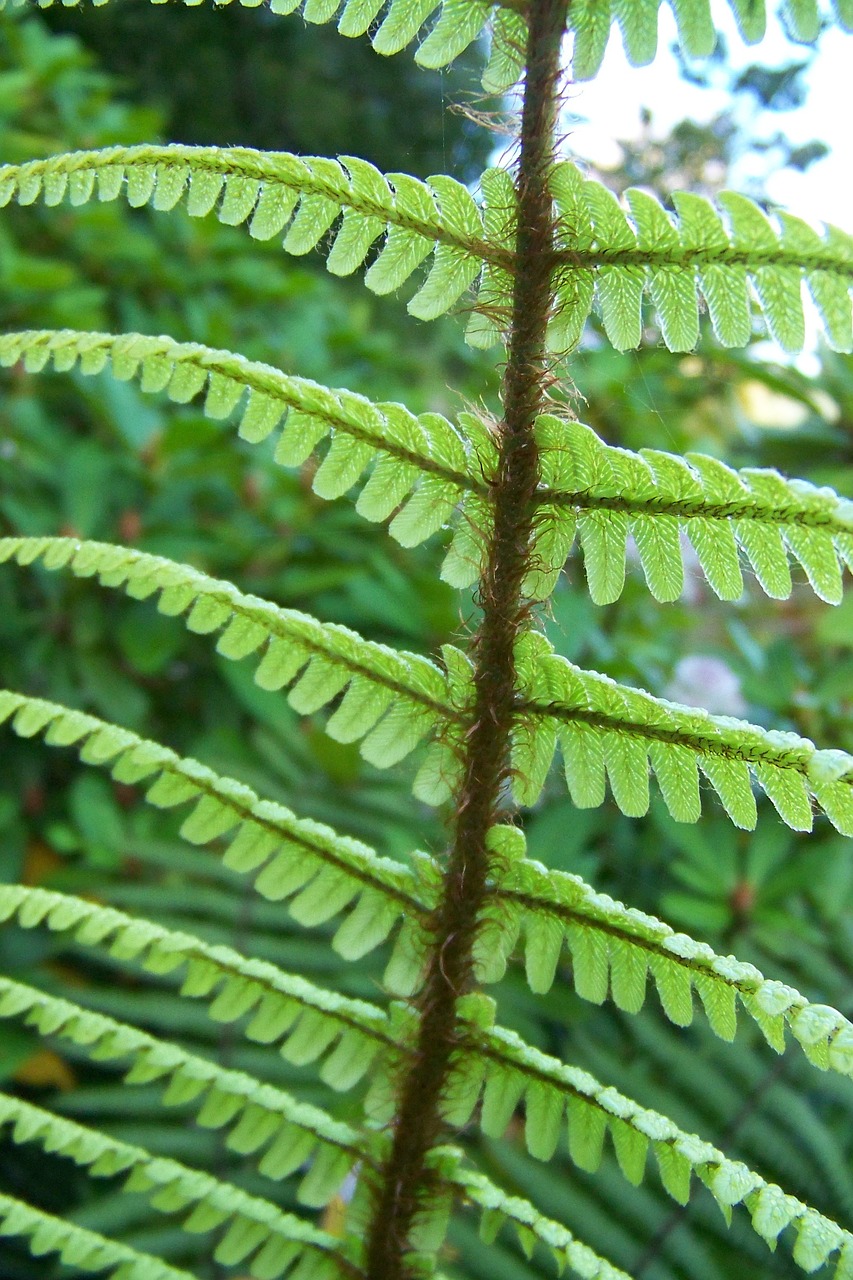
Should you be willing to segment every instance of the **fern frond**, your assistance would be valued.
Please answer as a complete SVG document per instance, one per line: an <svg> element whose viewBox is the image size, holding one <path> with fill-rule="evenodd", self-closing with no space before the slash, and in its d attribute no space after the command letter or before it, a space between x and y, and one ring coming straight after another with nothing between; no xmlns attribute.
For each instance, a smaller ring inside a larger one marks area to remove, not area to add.
<svg viewBox="0 0 853 1280"><path fill-rule="evenodd" d="M489 241L480 209L465 186L446 175L436 175L424 183L400 172L386 176L358 157L300 157L284 152L268 153L239 148L140 145L63 154L22 164L0 166L0 208L16 198L19 204L32 204L41 197L48 205L58 205L66 196L77 206L95 198L107 202L124 196L131 206L171 210L185 198L189 215L202 216L215 211L219 221L233 226L248 222L251 236L267 240L287 229L282 245L287 252L301 256L318 247L342 215L326 264L335 275L349 275L363 265L373 244L382 237L384 244L365 274L365 284L378 295L394 292L434 253L428 275L408 305L409 313L425 321L446 313L479 278L485 264L508 268L513 260L505 249Z"/></svg>
<svg viewBox="0 0 853 1280"><path fill-rule="evenodd" d="M0 1237L26 1238L30 1253L37 1257L56 1252L62 1262L87 1272L103 1272L115 1280L195 1280L191 1273L171 1267L161 1259L109 1239L97 1233L64 1220L0 1192Z"/></svg>
<svg viewBox="0 0 853 1280"><path fill-rule="evenodd" d="M337 18L337 29L345 37L369 36L375 51L387 56L397 53L416 40L425 24L430 26L419 41L414 60L424 68L439 69L448 65L480 37L492 18L492 56L482 82L488 93L498 93L510 87L520 76L526 24L521 16L524 6L507 0L506 8L489 0L270 0L269 9L274 14L286 15L299 12L307 23L322 24ZM28 0L0 0L0 9L22 7ZM264 0L236 0L242 7L257 8ZM223 8L235 0L212 0L216 7ZM51 7L57 0L39 0L39 8ZM61 0L64 5L80 6L83 0ZM203 0L181 0L187 7L199 4ZM102 5L107 0L91 0L94 5Z"/></svg>
<svg viewBox="0 0 853 1280"><path fill-rule="evenodd" d="M702 1072L696 1072L695 1041L645 1019L620 1019L621 1035L606 1048L584 1036L583 1050L588 1067L600 1078L621 1077L624 1082L641 1078L647 1104L665 1111L674 1095L679 1096L681 1124L694 1130L706 1124L723 1129L742 1102L768 1074L763 1047L749 1038L733 1046L718 1046L701 1037ZM774 1181L796 1180L800 1188L824 1183L828 1194L824 1210L848 1224L853 1200L853 1175L845 1150L845 1130L838 1123L836 1108L848 1091L835 1080L815 1081L793 1061L793 1071L773 1072L774 1087L762 1093L761 1101L738 1134L742 1157L752 1163L772 1162Z"/></svg>
<svg viewBox="0 0 853 1280"><path fill-rule="evenodd" d="M549 593L578 534L591 595L596 604L609 604L621 595L625 573L625 549L629 533L635 540L649 589L657 600L674 601L684 588L681 534L691 541L711 589L722 599L734 600L744 592L738 551L743 551L764 591L773 598L787 599L792 589L789 555L801 564L815 593L834 605L841 601L843 565L853 570L853 502L801 480L788 480L770 468L734 470L715 458L695 453L680 457L649 448L635 452L607 445L583 423L542 415L536 425L544 489L536 497L540 505L534 563L527 584L531 594L544 599Z"/></svg>
<svg viewBox="0 0 853 1280"><path fill-rule="evenodd" d="M434 15L438 14L418 45L414 61L426 68L446 67L478 38L491 21L491 55L483 77L483 87L490 93L502 93L521 75L527 30L526 4L504 0L499 4L481 0L271 0L269 7L274 14L301 13L307 23L322 24L337 18L337 28L343 36L356 37L369 34L375 51L388 56L408 47ZM654 59L657 49L659 0L628 4L613 0L576 0L569 9L568 29L574 36L572 69L575 80L590 80L599 70L614 24L619 26L626 54L632 65L646 65ZM681 0L674 6L680 45L689 56L702 57L712 54L718 34L709 0ZM816 0L788 0L784 10L795 40L814 44L821 29L821 17ZM766 32L766 5L764 0L728 0L741 35L748 44L758 43ZM834 19L845 30L853 29L849 5L843 0L833 0ZM21 7L27 0L0 0L0 9ZM260 0L237 0L244 7L256 8ZM39 0L40 7L49 7L58 0ZM223 7L234 0L213 0L216 7ZM80 5L83 0L61 0L66 5ZM195 5L201 0L182 0L185 5ZM104 4L107 0L92 0L93 5Z"/></svg>
<svg viewBox="0 0 853 1280"><path fill-rule="evenodd" d="M752 303L756 302L774 339L787 351L800 351L805 338L801 285L805 281L819 314L827 342L837 351L853 351L850 291L853 281L853 238L830 225L822 236L800 220L781 213L775 223L754 203L741 195L725 192L718 197L722 213L703 197L688 192L673 195L678 215L674 220L654 197L638 189L626 192L628 209L601 183L587 178L569 161L557 165L550 182L558 213L558 257L562 265L557 291L558 311L551 331L556 346L574 346L594 302L611 343L621 351L641 345L643 329L642 304L646 293L657 314L665 344L673 351L691 350L699 336L698 299L704 298L716 336L724 346L746 346L752 333Z"/></svg>
<svg viewBox="0 0 853 1280"><path fill-rule="evenodd" d="M165 1105L191 1104L197 1111L197 1122L206 1129L229 1129L224 1145L242 1155L254 1155L260 1172L271 1179L282 1180L311 1162L296 1191L298 1201L312 1207L329 1203L355 1164L374 1161L372 1142L381 1145L381 1137L372 1135L370 1141L315 1106L298 1101L285 1092L244 1073L221 1066L117 1020L0 975L0 1019L23 1018L43 1033L70 1041L95 1061L108 1062L133 1058L124 1080L128 1084L163 1083Z"/></svg>
<svg viewBox="0 0 853 1280"><path fill-rule="evenodd" d="M97 577L102 586L121 589L139 601L156 595L159 612L183 618L189 630L202 634L220 632L216 648L222 656L236 660L262 652L254 680L269 692L292 686L287 701L304 716L318 711L346 690L341 706L329 721L328 734L340 742L362 741L361 755L379 768L399 762L445 720L456 721L459 715L449 703L445 676L429 659L366 640L351 630L240 592L230 582L210 578L193 567L117 545L65 538L12 538L0 538L0 564L11 559L24 566L39 560L50 570L67 568L78 577ZM369 711L362 708L368 691L370 696Z"/></svg>
<svg viewBox="0 0 853 1280"><path fill-rule="evenodd" d="M430 272L407 308L424 321L443 314L480 280L482 317L473 319L468 336L475 345L488 345L500 337L500 325L487 317L507 308L511 284L514 199L502 170L484 174L484 210L480 210L465 187L442 174L422 183L402 173L386 176L358 158L330 159L175 145L71 153L0 168L0 202L58 204L67 194L74 204L125 197L133 207L173 208L186 196L189 213L201 215L217 210L218 219L234 226L247 221L255 238L270 238L289 226L283 248L298 255L315 248L343 213L326 265L341 276L359 269L375 241L385 237L382 249L366 273L365 282L376 294L394 292L434 252ZM806 283L820 315L827 341L840 352L853 350L850 291L853 280L853 238L831 226L822 235L797 218L780 213L775 224L747 197L725 192L719 198L723 213L695 193L675 193L676 220L648 193L631 189L626 210L609 190L566 161L556 166L550 183L558 212L556 316L550 331L555 346L574 346L595 301L609 338L619 350L638 346L642 338L642 299L647 293L658 315L665 343L673 350L689 350L699 338L699 296L706 302L716 334L725 346L745 346L752 332L751 303L756 299L773 337L788 351L800 350L805 336L800 284Z"/></svg>
<svg viewBox="0 0 853 1280"><path fill-rule="evenodd" d="M362 1078L379 1052L391 1048L385 1012L372 1005L318 987L300 976L287 973L275 965L246 957L226 946L208 944L192 934L172 931L149 921L69 895L18 885L0 885L0 922L14 917L22 928L46 926L54 932L71 932L80 945L108 948L111 957L138 964L143 970L160 975L187 969L180 994L208 1001L210 1017L219 1022L234 1022L252 1012L253 1016L245 1031L250 1039L278 1045L284 1059L302 1065L329 1056L319 1075L335 1088L350 1088Z"/></svg>
<svg viewBox="0 0 853 1280"><path fill-rule="evenodd" d="M147 783L146 799L160 809L194 803L180 830L185 838L198 844L230 836L223 860L230 869L246 873L260 870L254 886L265 897L274 901L290 900L290 913L305 926L324 923L352 905L352 910L338 929L334 944L344 958L355 959L382 943L401 916L406 917L390 964L393 969L404 967L400 950L408 952L413 963L419 952L418 922L428 908L434 876L432 860L423 854L416 858L417 872L374 853L369 847L312 820L297 819L284 805L261 799L247 785L220 776L192 759L182 758L169 749L77 710L0 690L0 724L9 719L15 732L27 738L41 733L49 746L74 747L85 764L111 768L112 777L126 784Z"/></svg>
<svg viewBox="0 0 853 1280"><path fill-rule="evenodd" d="M732 1040L736 1033L738 1004L756 1021L771 1047L784 1053L786 1027L815 1067L853 1076L853 1025L842 1014L825 1005L813 1004L790 985L766 978L754 965L715 953L711 947L678 932L656 918L595 891L578 876L551 869L523 856L524 842L520 832L515 834L521 856L514 856L493 889L495 903L510 915L501 922L512 939L523 931L527 980L535 993L545 993L553 983L565 944L571 957L573 987L581 997L599 1005L609 996L624 1012L637 1013L643 1004L648 976L653 976L665 1016L678 1025L690 1025L694 1014L693 991L697 993L713 1031L724 1040Z"/></svg>
<svg viewBox="0 0 853 1280"><path fill-rule="evenodd" d="M480 1213L480 1237L486 1245L494 1240L505 1223L512 1226L522 1248L529 1256L535 1243L541 1243L550 1250L560 1274L568 1269L583 1280L629 1280L627 1274L596 1254L593 1250L576 1238L567 1228L543 1215L528 1201L521 1197L508 1194L483 1174L458 1163L458 1158L452 1176L455 1183ZM451 1161L455 1153L449 1150L446 1158Z"/></svg>
<svg viewBox="0 0 853 1280"><path fill-rule="evenodd" d="M225 1229L213 1259L228 1265L250 1262L252 1276L283 1275L303 1248L321 1255L334 1255L345 1274L360 1274L341 1252L353 1242L345 1242L280 1209L272 1203L170 1158L156 1157L143 1148L122 1141L14 1097L0 1094L0 1127L8 1125L13 1144L38 1143L47 1151L65 1156L97 1177L126 1176L124 1191L146 1194L157 1211L188 1214L181 1227L190 1233ZM535 1241L547 1246L561 1271L567 1268L584 1280L627 1280L625 1273L606 1262L574 1237L568 1229L539 1213L532 1204L520 1197L508 1195L482 1174L463 1165L457 1149L437 1148L431 1155L430 1166L481 1213L481 1238L487 1243L494 1239L504 1222L512 1225L523 1248ZM272 1271L273 1261L286 1269Z"/></svg>
<svg viewBox="0 0 853 1280"><path fill-rule="evenodd" d="M345 1274L360 1275L341 1253L345 1242L280 1209L275 1204L170 1158L156 1157L143 1148L131 1145L14 1097L0 1094L0 1126L10 1129L13 1144L36 1143L49 1152L62 1155L97 1176L127 1175L123 1190L147 1194L154 1209L169 1213L190 1211L182 1226L187 1232L206 1232L216 1229L222 1233L212 1257L226 1266L249 1263L253 1277L282 1277L303 1254L316 1259L332 1258Z"/></svg>
<svg viewBox="0 0 853 1280"><path fill-rule="evenodd" d="M569 24L575 35L572 68L573 77L578 80L591 79L598 72L613 26L618 25L626 54L632 65L646 65L654 59L657 49L657 18L661 0L635 0L631 3L622 3L618 0L576 0L569 8ZM678 29L678 44L691 57L708 57L715 49L718 26L709 0L679 0L672 5ZM816 0L789 0L783 11L795 39L804 43L815 43L821 30L823 15L819 10ZM741 37L748 45L762 41L766 31L767 6L764 0L728 0ZM833 0L833 19L845 30L853 30L853 18L844 0Z"/></svg>
<svg viewBox="0 0 853 1280"><path fill-rule="evenodd" d="M475 450L443 416L432 412L416 416L397 403L375 404L353 392L330 389L228 352L162 337L45 330L12 333L0 336L0 364L13 365L22 360L29 371L38 372L51 362L57 370L96 374L106 368L121 380L139 379L143 391L164 393L181 404L204 392L204 412L209 418L225 419L240 406L239 435L254 444L268 437L287 418L277 440L275 460L283 466L300 466L330 434L332 442L312 482L315 494L326 499L337 498L352 488L369 468L372 472L356 503L357 512L372 522L390 521L390 533L405 547L418 545L450 520L461 497L470 490L485 496L496 457L495 445L487 433L480 431Z"/></svg>
<svg viewBox="0 0 853 1280"><path fill-rule="evenodd" d="M472 1109L482 1088L481 1128L490 1136L500 1137L523 1098L525 1113L525 1137L528 1150L536 1159L551 1160L568 1119L568 1153L577 1167L594 1172L600 1164L605 1139L609 1133L624 1177L638 1186L643 1179L650 1147L664 1188L678 1203L687 1204L694 1176L706 1186L728 1221L733 1207L742 1203L749 1212L754 1231L773 1249L782 1231L791 1226L797 1233L792 1252L794 1262L805 1271L815 1271L837 1253L837 1276L845 1277L853 1259L853 1234L695 1135L684 1132L666 1116L642 1107L579 1068L568 1066L526 1044L516 1033L486 1026L494 1008L484 996L469 998L470 1044L477 1045L483 1067L477 1088L469 1090Z"/></svg>
<svg viewBox="0 0 853 1280"><path fill-rule="evenodd" d="M124 1190L147 1194L156 1209L168 1212L191 1210L182 1228L192 1232L227 1227L227 1232L214 1256L219 1262L243 1262L250 1251L264 1247L270 1255L285 1254L282 1242L291 1241L323 1253L340 1251L343 1242L278 1209L274 1204L168 1158L155 1157L143 1148L119 1140L21 1100L0 1094L0 1126L9 1125L13 1143L37 1142L48 1151L66 1156L96 1176L128 1175ZM481 1237L487 1242L494 1239L504 1222L511 1224L524 1248L535 1240L547 1245L561 1270L566 1267L585 1280L628 1280L623 1274L574 1238L568 1229L542 1215L527 1200L507 1194L482 1174L465 1166L459 1149L437 1148L431 1155L430 1164L439 1177L478 1209L481 1216ZM228 1238L247 1242L246 1255L235 1257ZM264 1270L260 1252L252 1265L252 1275L264 1275Z"/></svg>
<svg viewBox="0 0 853 1280"><path fill-rule="evenodd" d="M518 659L522 696L519 706L521 720L514 743L515 790L521 803L532 804L539 792L559 738L570 793L578 808L595 807L604 801L606 778L619 808L629 816L643 816L649 807L649 771L653 769L668 810L677 821L695 822L700 814L699 769L705 774L734 824L752 830L757 817L753 781L766 793L785 824L796 830L811 830L813 799L842 834L853 835L853 757L840 750L818 750L811 741L792 733L764 729L730 717L712 715L701 708L684 707L579 668L553 652L545 637L530 633L520 642Z"/></svg>
<svg viewBox="0 0 853 1280"><path fill-rule="evenodd" d="M488 1027L492 1004L481 997L471 997L461 1011L471 1029L468 1044L486 1066L478 1068L471 1056L460 1068L463 1078L447 1102L457 1109L463 1093L469 1113L484 1087L482 1124L488 1134L499 1135L524 1094L526 1100L528 1145L534 1155L549 1157L558 1138L565 1109L569 1110L571 1155L584 1169L597 1164L605 1131L610 1130L623 1171L636 1182L641 1179L650 1140L667 1190L681 1200L688 1194L691 1170L707 1185L724 1210L743 1199L761 1236L771 1242L790 1223L799 1230L794 1259L807 1269L813 1269L836 1249L850 1249L851 1238L828 1220L699 1140L683 1133L663 1117L638 1107L580 1070L563 1065L525 1045L514 1033ZM133 1054L136 1062L129 1079L143 1081L170 1075L169 1101L195 1099L209 1087L216 1095L207 1123L227 1123L234 1115L234 1093L252 1117L242 1122L229 1141L239 1150L253 1150L269 1141L282 1126L282 1114L292 1124L281 1094L236 1073L225 1071L123 1025L7 979L0 979L0 1017L24 1014L46 1034L63 1034L103 1059ZM238 1136L242 1127L249 1134L248 1141ZM454 1120L461 1123L461 1111L455 1110Z"/></svg>

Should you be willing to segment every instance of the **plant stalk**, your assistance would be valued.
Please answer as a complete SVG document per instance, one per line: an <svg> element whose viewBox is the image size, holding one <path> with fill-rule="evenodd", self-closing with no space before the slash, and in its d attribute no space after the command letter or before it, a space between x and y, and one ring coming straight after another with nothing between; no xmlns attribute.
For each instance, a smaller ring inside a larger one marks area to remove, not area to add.
<svg viewBox="0 0 853 1280"><path fill-rule="evenodd" d="M418 1213L429 1201L430 1182L427 1158L442 1132L441 1106L457 1057L464 1052L464 1028L457 1015L457 1000L474 987L474 947L491 868L486 836L501 817L501 799L510 777L510 742L515 713L515 644L529 611L521 589L531 553L533 497L539 478L538 454L533 435L534 420L544 407L547 370L545 336L552 301L551 278L554 237L553 208L546 180L553 162L562 40L569 0L534 0L529 10L529 31L517 177L518 219L515 278L500 427L500 464L491 490L495 526L480 587L481 623L471 645L475 665L473 712L464 747L463 772L456 799L455 830L440 901L431 919L432 951L425 984L418 1002L421 1017L413 1064L402 1082L392 1147L377 1188L367 1248L368 1280L411 1280L406 1258Z"/></svg>

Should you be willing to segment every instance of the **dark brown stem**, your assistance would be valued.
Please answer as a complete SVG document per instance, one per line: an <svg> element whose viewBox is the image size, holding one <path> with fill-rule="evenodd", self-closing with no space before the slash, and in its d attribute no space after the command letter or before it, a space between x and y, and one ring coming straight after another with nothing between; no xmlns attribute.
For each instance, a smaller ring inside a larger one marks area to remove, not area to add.
<svg viewBox="0 0 853 1280"><path fill-rule="evenodd" d="M433 946L424 989L419 999L420 1025L411 1068L402 1082L392 1147L378 1184L367 1248L368 1280L410 1280L407 1258L418 1211L430 1196L427 1156L442 1135L441 1105L458 1051L464 1047L463 1028L457 1014L457 1000L474 986L473 953L480 915L486 902L489 865L487 834L499 819L500 796L508 780L510 736L515 716L515 643L528 613L521 586L529 563L534 493L539 479L538 455L531 428L544 406L546 379L545 333L551 306L551 262L554 240L553 208L546 179L553 160L561 43L569 0L536 0L531 7L517 182L518 224L512 318L503 390L504 412L500 428L500 462L491 492L495 524L481 586L482 621L474 640L474 707L464 747L463 772L456 800L455 832L445 876L443 894L430 922Z"/></svg>

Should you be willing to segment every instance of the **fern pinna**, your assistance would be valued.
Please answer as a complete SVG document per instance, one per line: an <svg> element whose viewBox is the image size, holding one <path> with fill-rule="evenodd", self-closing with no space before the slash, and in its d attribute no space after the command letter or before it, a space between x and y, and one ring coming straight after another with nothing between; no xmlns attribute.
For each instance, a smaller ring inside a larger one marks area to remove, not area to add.
<svg viewBox="0 0 853 1280"><path fill-rule="evenodd" d="M136 146L67 154L0 168L0 202L82 205L92 199L214 216L298 255L320 247L333 274L365 270L369 289L391 294L427 265L407 308L422 321L442 315L463 298L472 345L505 344L501 413L420 414L314 383L228 352L150 335L38 330L0 337L0 361L27 371L104 372L185 405L200 396L207 416L239 419L239 435L254 444L275 434L275 461L294 468L321 452L312 487L321 499L341 497L362 481L355 509L407 548L451 529L441 576L457 588L476 587L480 618L467 640L430 658L369 642L351 630L247 594L188 565L121 546L50 536L0 538L0 562L93 578L213 636L224 659L256 658L255 681L306 716L331 706L325 732L384 769L419 751L415 796L447 809L447 849L394 860L162 745L81 711L11 690L0 693L0 718L15 734L75 752L160 808L182 808L185 840L216 847L225 867L309 929L334 921L333 949L348 962L387 944L383 986L368 1000L322 987L261 958L84 898L24 885L0 885L0 918L25 930L47 929L151 975L180 977L180 994L298 1067L316 1063L321 1087L358 1094L346 1109L313 1103L59 993L0 976L0 1017L23 1020L95 1061L120 1064L128 1084L155 1085L257 1167L252 1191L14 1096L0 1097L0 1123L16 1143L33 1143L149 1196L155 1211L182 1213L186 1232L215 1232L215 1262L262 1280L290 1274L300 1280L413 1280L456 1265L444 1242L451 1218L477 1216L484 1250L506 1229L526 1252L589 1280L626 1276L559 1222L479 1167L466 1128L496 1139L522 1121L528 1153L545 1162L564 1149L580 1170L596 1171L608 1140L625 1179L641 1185L651 1154L665 1192L682 1205L701 1181L728 1219L735 1205L772 1250L780 1241L806 1273L831 1262L838 1278L853 1276L853 1233L670 1119L501 1027L489 989L518 957L535 994L569 980L582 999L638 1014L652 978L666 1019L682 1028L700 1006L714 1034L731 1042L740 1008L779 1054L790 1038L819 1070L853 1077L853 1025L838 1011L528 856L520 810L536 803L559 746L569 794L579 810L613 801L631 819L647 814L652 778L677 822L700 819L703 778L737 827L754 828L760 791L793 830L810 831L815 812L853 836L853 757L803 738L669 702L569 663L546 640L536 604L549 598L576 541L596 605L620 598L630 538L654 598L673 602L684 590L683 546L689 540L710 588L724 601L742 595L744 561L769 597L789 597L795 560L822 601L840 602L844 566L853 569L853 503L830 491L762 469L735 470L711 457L612 447L550 399L555 355L577 346L593 309L616 349L636 348L651 314L671 352L695 346L703 308L721 345L746 345L758 311L778 344L792 352L804 344L803 284L834 350L852 351L853 239L725 193L716 206L694 194L675 195L672 213L645 191L629 190L624 204L555 151L563 37L573 33L573 76L594 76L615 21L634 63L655 56L657 3L549 0L494 5L477 0L432 2L358 0L273 0L272 11L327 22L391 55L429 27L415 57L424 66L443 67L489 27L485 89L498 93L524 78L516 166L485 171L476 195L449 176L385 175L357 156L328 159L215 147ZM0 1232L79 1269L135 1280L188 1276L165 1260L1 1194ZM716 36L707 0L676 4L680 42L689 54L710 53ZM822 21L812 0L790 0L786 13L800 40L815 40ZM745 40L762 38L764 5L730 1ZM282 1210L276 1182L291 1178L302 1213ZM849 0L836 0L836 20L853 26ZM335 1202L340 1215L311 1216Z"/></svg>

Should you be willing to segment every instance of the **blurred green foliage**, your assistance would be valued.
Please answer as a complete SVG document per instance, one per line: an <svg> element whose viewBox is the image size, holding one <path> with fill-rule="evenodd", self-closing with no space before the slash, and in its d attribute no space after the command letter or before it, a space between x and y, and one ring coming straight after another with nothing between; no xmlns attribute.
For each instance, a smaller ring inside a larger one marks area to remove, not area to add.
<svg viewBox="0 0 853 1280"><path fill-rule="evenodd" d="M0 530L118 540L234 579L246 590L354 627L372 638L425 653L469 624L477 609L438 581L436 546L404 552L341 503L316 501L305 474L293 478L235 440L233 429L106 379L25 378L5 373L0 402ZM157 10L134 2L107 13L0 18L0 149L6 160L160 137L365 155L387 170L474 172L485 158L464 118L444 111L445 99L463 92L466 76L414 77L406 58L381 62L366 47L255 12L173 11L177 35L162 43ZM495 360L464 348L456 322L417 325L396 300L382 301L216 223L104 207L5 210L0 221L0 323L7 328L58 326L165 333L233 349L309 377L422 409L454 411L463 398L495 405ZM442 848L441 816L412 803L404 772L383 776L255 685L243 667L218 662L209 643L143 604L108 596L88 583L7 567L0 576L0 648L3 684L103 713L401 858L415 847ZM806 844L767 814L758 834L738 833L709 817L700 829L677 826L656 809L641 823L609 807L579 814L555 787L526 818L531 854L690 931L853 1015L853 848L823 827ZM383 960L340 967L321 932L308 935L202 852L178 843L172 820L139 804L136 794L45 750L4 739L0 787L0 877L84 892L369 996ZM746 1029L731 1049L700 1030L672 1031L650 1005L637 1019L582 1003L562 985L534 1000L521 979L507 984L501 1016L533 1042L554 1049L746 1159L818 1207L845 1218L853 1206L853 1137L840 1121L850 1108L850 1081L817 1077L792 1056L775 1061ZM697 577L677 604L655 605L636 571L618 607L594 608L571 564L546 620L551 640L571 659L660 693L689 694L696 658L707 660L694 696L734 699L738 714L853 750L853 605L831 611L802 590L781 608L748 591L737 607L720 607ZM853 365L824 353L818 381L754 348L734 355L709 340L676 364L650 330L643 350L621 355L591 339L571 364L579 413L611 444L706 450L741 465L771 465L853 494ZM545 1171L510 1144L482 1141L484 1166L550 1209L638 1279L729 1280L733 1275L794 1276L794 1269L699 1201L680 1212L650 1183L634 1190L610 1167L594 1180L559 1161ZM59 1089L58 1108L252 1186L238 1159L209 1134L162 1114L153 1091L123 1088L114 1074L5 1030L0 1050L0 1078L36 1097ZM43 935L4 930L0 967L38 975L46 989L85 985L87 1004L142 1023L312 1097L309 1075L185 1009L165 986L154 995L117 962L94 963ZM0 1146L0 1183L52 1209L218 1276L202 1248L109 1184L94 1199L63 1161ZM461 1226L453 1240L470 1275L517 1280L551 1273L502 1246L487 1251ZM2 1280L44 1280L55 1273L2 1243ZM693 1243L679 1228L690 1213Z"/></svg>

